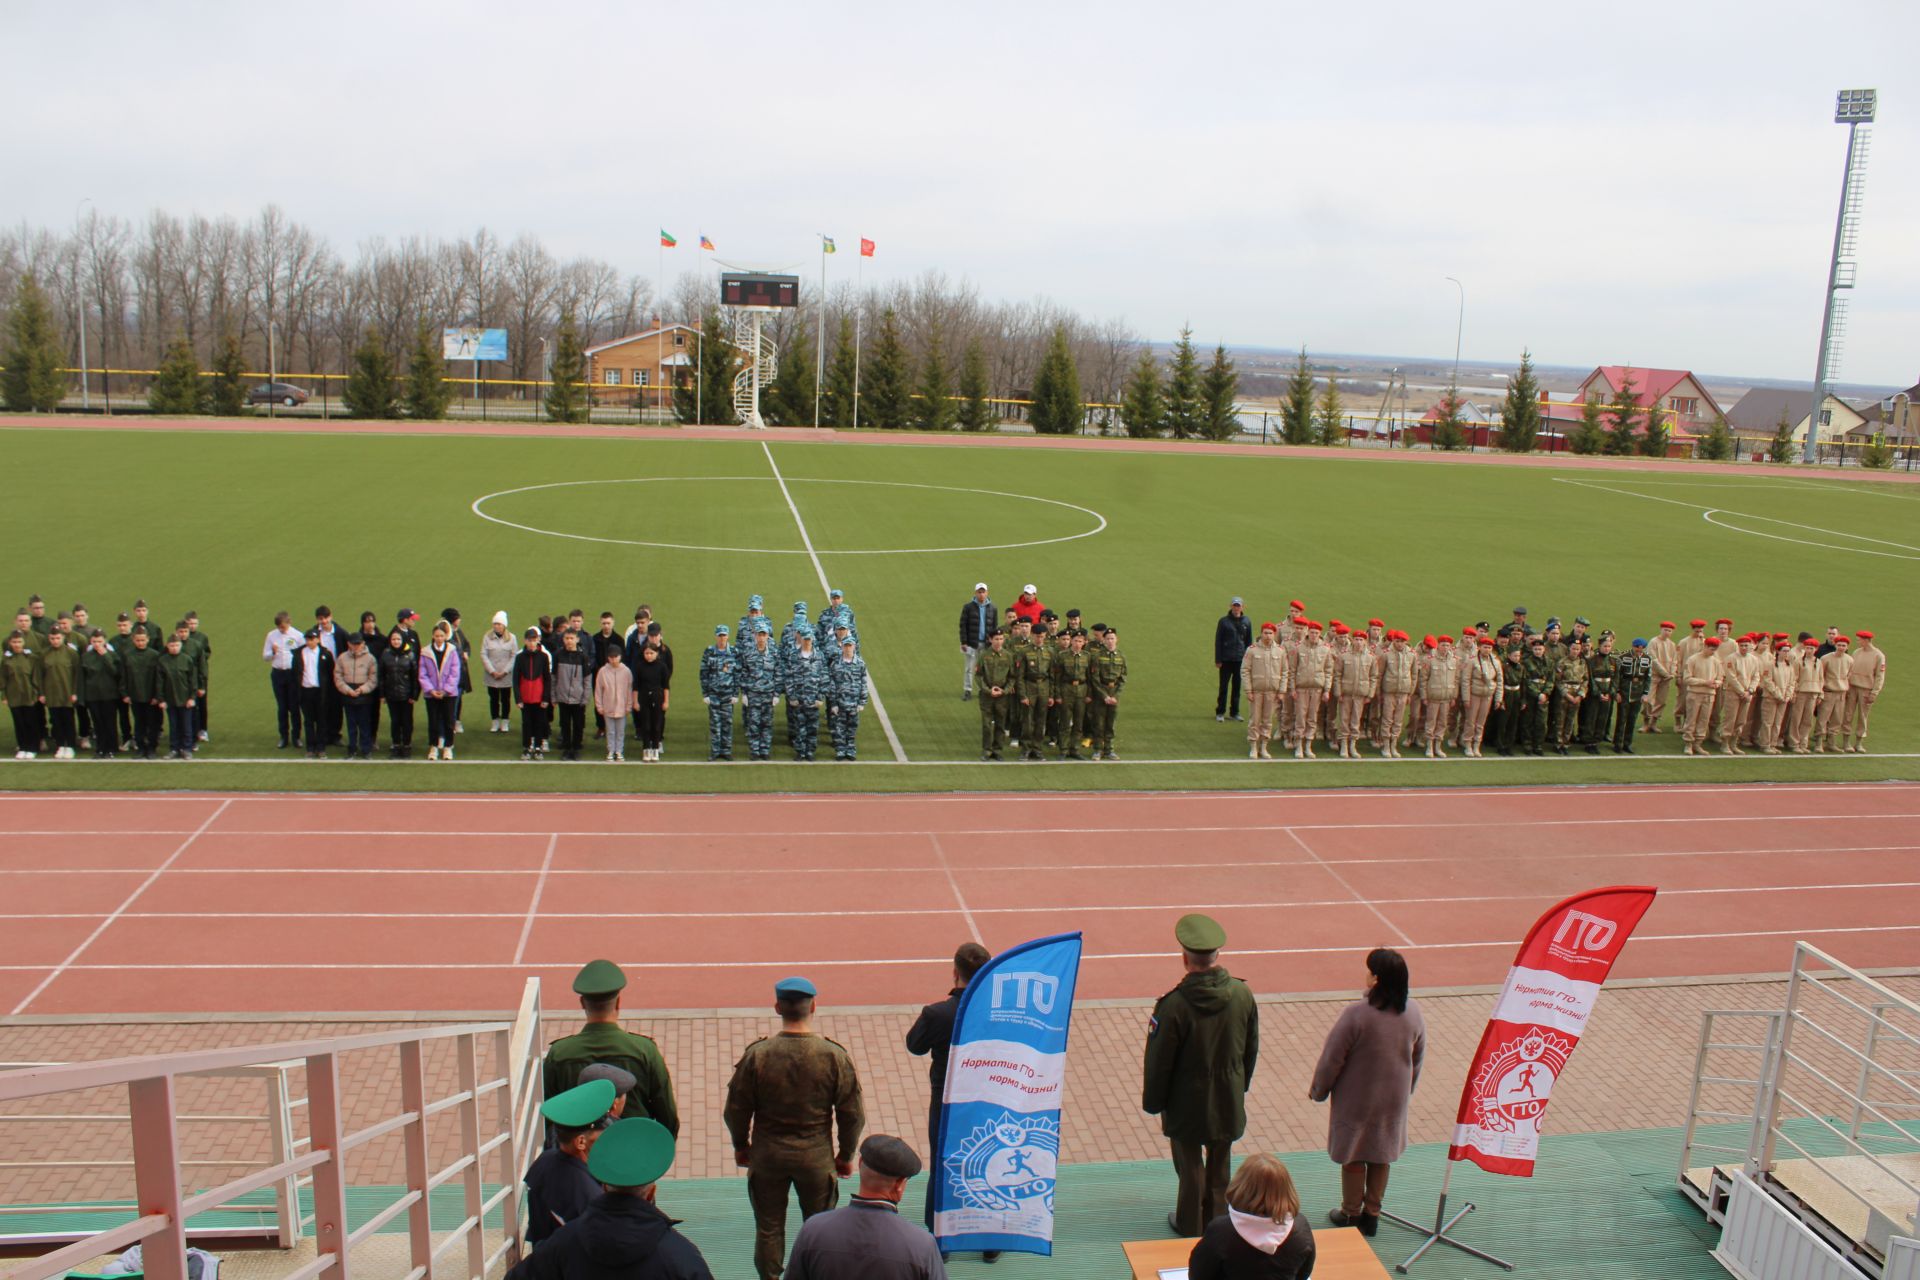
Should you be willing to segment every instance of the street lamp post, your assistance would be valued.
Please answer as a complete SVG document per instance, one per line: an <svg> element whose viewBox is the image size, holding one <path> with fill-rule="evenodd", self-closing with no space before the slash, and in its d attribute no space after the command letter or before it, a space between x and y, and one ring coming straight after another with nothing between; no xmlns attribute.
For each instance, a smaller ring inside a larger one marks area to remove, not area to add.
<svg viewBox="0 0 1920 1280"><path fill-rule="evenodd" d="M1458 372L1460 359L1464 314L1464 286L1457 278L1449 276L1444 278L1455 284L1459 294L1459 301L1456 330L1456 345L1451 386L1456 400L1458 392Z"/></svg>
<svg viewBox="0 0 1920 1280"><path fill-rule="evenodd" d="M78 288L80 274L76 268L76 308L78 312L80 328L80 369L83 411L90 411L90 397L88 371L87 336L87 305L84 289ZM75 222L77 235L80 221L80 209L91 202L91 197L83 199L76 204Z"/></svg>
<svg viewBox="0 0 1920 1280"><path fill-rule="evenodd" d="M267 388L267 398L270 420L276 417L275 411L277 370L276 334L277 322L269 318L268 324L269 352L269 376Z"/></svg>
<svg viewBox="0 0 1920 1280"><path fill-rule="evenodd" d="M1857 243L1860 206L1868 140L1867 128L1876 118L1877 90L1839 90L1833 122L1849 125L1847 156L1826 292L1819 352L1802 461L1809 464L1817 461L1820 420L1831 363L1838 363L1834 343L1844 328L1845 304L1837 295L1838 290L1854 288L1856 262L1852 259Z"/></svg>

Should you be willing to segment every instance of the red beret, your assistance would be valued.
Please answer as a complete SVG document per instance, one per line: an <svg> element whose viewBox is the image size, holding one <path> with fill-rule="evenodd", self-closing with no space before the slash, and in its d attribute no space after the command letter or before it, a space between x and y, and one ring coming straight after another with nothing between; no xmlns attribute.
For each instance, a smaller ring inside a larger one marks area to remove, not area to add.
<svg viewBox="0 0 1920 1280"><path fill-rule="evenodd" d="M1461 634L1463 638L1472 638L1478 634L1475 627L1470 625L1463 627Z"/></svg>
<svg viewBox="0 0 1920 1280"><path fill-rule="evenodd" d="M1850 646L1850 640L1846 635L1842 635L1835 638L1835 644L1841 646Z"/></svg>
<svg viewBox="0 0 1920 1280"><path fill-rule="evenodd" d="M1855 634L1857 637L1865 640L1873 640L1875 632L1869 630L1858 630Z"/></svg>
<svg viewBox="0 0 1920 1280"><path fill-rule="evenodd" d="M1289 608L1296 610L1304 610L1304 604L1300 601L1296 599L1289 602Z"/></svg>
<svg viewBox="0 0 1920 1280"><path fill-rule="evenodd" d="M1261 624L1260 630L1263 634L1268 631L1273 631L1277 633L1278 626L1275 622L1267 621Z"/></svg>
<svg viewBox="0 0 1920 1280"><path fill-rule="evenodd" d="M1732 625L1732 619L1723 617L1716 620L1715 626L1721 625L1730 626Z"/></svg>
<svg viewBox="0 0 1920 1280"><path fill-rule="evenodd" d="M1717 647L1720 642L1720 638L1716 636L1710 636L1705 639L1705 642L1708 647Z"/></svg>
<svg viewBox="0 0 1920 1280"><path fill-rule="evenodd" d="M1495 646L1495 642L1492 636L1488 635L1484 635L1479 638L1478 642L1481 647L1491 648Z"/></svg>
<svg viewBox="0 0 1920 1280"><path fill-rule="evenodd" d="M1377 618L1370 618L1368 622L1368 627L1384 627L1385 625L1382 619Z"/></svg>
<svg viewBox="0 0 1920 1280"><path fill-rule="evenodd" d="M1437 639L1438 643L1445 644L1453 644L1453 638L1450 633L1443 632L1438 635Z"/></svg>
<svg viewBox="0 0 1920 1280"><path fill-rule="evenodd" d="M1336 626L1342 625L1341 620L1337 618L1331 618L1329 621L1329 625Z"/></svg>
<svg viewBox="0 0 1920 1280"><path fill-rule="evenodd" d="M1813 637L1808 637L1802 642L1804 647L1811 648L1818 648L1820 641Z"/></svg>
<svg viewBox="0 0 1920 1280"><path fill-rule="evenodd" d="M1669 620L1659 622L1659 627L1662 629L1676 629L1676 624Z"/></svg>
<svg viewBox="0 0 1920 1280"><path fill-rule="evenodd" d="M1694 628L1703 628L1708 625L1704 619L1697 618L1690 620L1690 626Z"/></svg>
<svg viewBox="0 0 1920 1280"><path fill-rule="evenodd" d="M1335 619L1331 627L1335 633L1343 635L1350 634L1350 628L1342 622Z"/></svg>
<svg viewBox="0 0 1920 1280"><path fill-rule="evenodd" d="M1772 639L1784 641L1790 639L1789 633L1772 633Z"/></svg>
<svg viewBox="0 0 1920 1280"><path fill-rule="evenodd" d="M1318 621L1309 620L1304 622L1305 626L1313 631L1318 632L1323 630L1323 624Z"/></svg>
<svg viewBox="0 0 1920 1280"><path fill-rule="evenodd" d="M1773 645L1775 651L1785 650L1790 649L1791 646L1789 641L1785 639L1781 639Z"/></svg>
<svg viewBox="0 0 1920 1280"><path fill-rule="evenodd" d="M1437 641L1433 635L1428 634L1423 637L1422 644L1429 649L1437 648Z"/></svg>

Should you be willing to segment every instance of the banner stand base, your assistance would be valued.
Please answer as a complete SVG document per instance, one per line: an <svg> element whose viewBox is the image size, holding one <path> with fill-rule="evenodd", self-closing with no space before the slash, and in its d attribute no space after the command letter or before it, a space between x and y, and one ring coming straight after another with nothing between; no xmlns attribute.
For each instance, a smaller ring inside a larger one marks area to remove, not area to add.
<svg viewBox="0 0 1920 1280"><path fill-rule="evenodd" d="M1444 1185L1439 1200L1433 1227L1430 1229L1382 1209L1380 1216L1426 1237L1414 1252L1396 1266L1396 1271L1403 1275L1408 1274L1411 1266L1436 1243L1442 1243L1508 1271L1515 1270L1515 1264L1471 1246L1451 1236L1449 1232L1465 1217L1475 1211L1476 1206L1469 1202L1455 1212L1451 1218L1447 1216L1448 1197Z"/></svg>

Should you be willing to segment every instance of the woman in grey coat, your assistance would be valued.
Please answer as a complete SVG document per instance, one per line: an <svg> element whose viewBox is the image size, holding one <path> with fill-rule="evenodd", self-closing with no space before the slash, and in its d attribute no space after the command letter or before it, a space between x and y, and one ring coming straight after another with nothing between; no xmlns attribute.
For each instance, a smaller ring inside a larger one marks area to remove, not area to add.
<svg viewBox="0 0 1920 1280"><path fill-rule="evenodd" d="M1328 1035L1308 1095L1315 1102L1332 1099L1327 1153L1342 1166L1342 1206L1328 1215L1336 1226L1356 1225L1367 1236L1375 1235L1390 1164L1406 1150L1408 1108L1420 1074L1426 1043L1424 1020L1417 1005L1409 999L1410 980L1406 960L1396 951L1380 947L1366 958L1368 974L1365 999L1345 1008Z"/></svg>

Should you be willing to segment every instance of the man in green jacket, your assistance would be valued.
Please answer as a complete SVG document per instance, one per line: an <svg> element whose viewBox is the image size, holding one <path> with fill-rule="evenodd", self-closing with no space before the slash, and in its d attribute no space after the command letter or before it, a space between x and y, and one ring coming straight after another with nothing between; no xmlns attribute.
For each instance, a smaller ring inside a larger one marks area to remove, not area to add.
<svg viewBox="0 0 1920 1280"><path fill-rule="evenodd" d="M41 655L41 697L48 719L48 736L55 745L55 759L74 759L78 744L76 709L78 702L79 652L67 643L68 634L57 629L48 633Z"/></svg>
<svg viewBox="0 0 1920 1280"><path fill-rule="evenodd" d="M96 759L114 758L119 749L116 718L123 698L123 676L121 658L110 648L105 634L94 628L89 639L89 647L81 653L78 693L81 705L90 709L92 725L92 746Z"/></svg>
<svg viewBox="0 0 1920 1280"><path fill-rule="evenodd" d="M176 634L168 638L166 648L157 665L158 704L166 711L169 736L169 759L191 760L196 744L194 715L198 689L199 666L193 655L185 652L181 636Z"/></svg>
<svg viewBox="0 0 1920 1280"><path fill-rule="evenodd" d="M197 739L201 742L209 741L208 697L211 644L206 635L201 631L197 612L190 610L185 614L186 634L183 641L183 650L191 654L197 662L199 689L196 702Z"/></svg>
<svg viewBox="0 0 1920 1280"><path fill-rule="evenodd" d="M645 1117L656 1121L677 1137L679 1122L671 1079L661 1053L651 1038L627 1032L619 1025L621 992L628 982L622 970L610 960L594 960L581 969L573 984L587 1021L582 1030L552 1043L543 1064L544 1095L551 1098L579 1084L581 1071L596 1062L621 1068L635 1078L634 1088L628 1092L622 1118Z"/></svg>
<svg viewBox="0 0 1920 1280"><path fill-rule="evenodd" d="M1255 1000L1244 982L1234 978L1217 961L1227 938L1221 925L1206 915L1188 914L1177 922L1174 934L1183 951L1185 975L1181 983L1157 1002L1149 1027L1145 1055L1142 1110L1161 1117L1162 1133L1169 1138L1178 1182L1176 1209L1168 1215L1168 1224L1177 1236L1198 1236L1213 1218L1225 1212L1232 1143L1245 1132L1245 1097L1258 1057L1258 1018Z"/></svg>
<svg viewBox="0 0 1920 1280"><path fill-rule="evenodd" d="M1012 712L1018 704L1015 681L1016 657L1005 649L1005 633L996 626L988 632L988 646L978 652L974 668L974 681L979 690L982 727L982 760L1001 760L1003 748L1008 738Z"/></svg>
<svg viewBox="0 0 1920 1280"><path fill-rule="evenodd" d="M39 656L27 646L27 636L32 634L30 628L17 628L6 637L6 649L0 656L0 699L5 702L11 714L16 738L16 760L35 759L44 736L44 707L41 701L41 669Z"/></svg>
<svg viewBox="0 0 1920 1280"><path fill-rule="evenodd" d="M143 759L152 759L156 750L161 723L159 662L164 655L153 647L146 631L133 630L132 647L122 654L124 701L132 710L132 724L129 739L133 754Z"/></svg>

